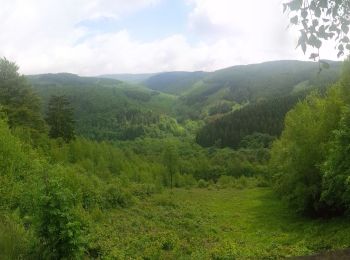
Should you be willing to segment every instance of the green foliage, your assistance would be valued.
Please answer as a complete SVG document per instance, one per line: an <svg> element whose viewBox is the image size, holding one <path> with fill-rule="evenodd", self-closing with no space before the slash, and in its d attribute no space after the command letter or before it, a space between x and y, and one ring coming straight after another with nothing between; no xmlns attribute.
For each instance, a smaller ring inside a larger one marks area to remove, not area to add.
<svg viewBox="0 0 350 260"><path fill-rule="evenodd" d="M202 179L201 178L198 182L198 188L207 188L209 185L210 184L206 181Z"/></svg>
<svg viewBox="0 0 350 260"><path fill-rule="evenodd" d="M45 128L40 112L40 101L37 95L33 91L26 79L18 73L18 66L14 63L9 61L5 58L0 58L0 99L1 111L7 115L9 125L13 128L19 126L37 130L42 132Z"/></svg>
<svg viewBox="0 0 350 260"><path fill-rule="evenodd" d="M255 134L249 135L244 137L240 143L240 147L245 148L254 149L265 148L269 148L275 139L274 137L267 134L257 133L253 133Z"/></svg>
<svg viewBox="0 0 350 260"><path fill-rule="evenodd" d="M29 232L25 228L19 216L15 212L10 215L0 215L0 258L5 260L18 259L28 259L30 255L31 251L31 246L35 237Z"/></svg>
<svg viewBox="0 0 350 260"><path fill-rule="evenodd" d="M164 164L168 172L170 180L170 187L173 188L173 182L174 176L177 171L178 167L178 156L176 152L175 147L171 144L169 144L164 152L163 158L164 162Z"/></svg>
<svg viewBox="0 0 350 260"><path fill-rule="evenodd" d="M299 212L310 215L315 215L324 216L342 213L346 208L347 200L346 185L346 167L342 168L346 161L340 162L345 154L348 140L346 138L347 127L346 118L346 112L343 112L348 103L349 98L348 93L348 83L345 76L339 83L331 88L327 93L325 97L321 97L315 94L309 96L305 101L301 102L291 111L288 114L285 121L285 128L280 139L274 143L271 153L271 169L275 179L277 191Z"/></svg>
<svg viewBox="0 0 350 260"><path fill-rule="evenodd" d="M336 237L320 234L323 229L331 230L340 227L340 233L348 231L345 225L306 222L293 216L273 195L268 189L256 189L269 185L267 166L270 156L268 147L272 137L260 129L277 129L272 118L282 120L283 109L269 99L271 95L282 96L295 90L295 85L308 80L308 84L321 86L309 80L313 65L301 63L286 62L243 67L227 70L201 75L201 82L178 98L142 88L128 85L112 79L88 78L69 74L43 75L29 77L47 105L51 95L57 95L56 104L51 104L51 117L69 114L64 121L72 122L72 111L57 112L57 104L66 106L65 100L58 97L66 95L74 109L77 123L77 137L67 143L61 138L51 139L44 133L27 133L28 126L19 124L9 128L4 115L0 115L0 217L0 246L5 258L44 259L79 259L84 258L107 259L187 259L281 257L310 253L330 245L335 248L344 247L348 241L347 236ZM290 201L298 202L306 197L312 200L315 193L319 198L317 211L338 196L332 193L326 194L317 185L328 185L330 190L337 188L342 192L341 183L333 180L343 171L335 167L338 157L347 150L337 146L341 137L331 131L343 115L343 132L347 133L346 114L343 110L346 88L334 88L323 98L314 94L287 115L286 128L281 139L274 144L272 156L273 173L278 187L286 186L285 191L294 196ZM242 125L233 127L248 129L237 143L238 150L217 147L203 148L194 142L194 133L203 125L203 121L183 120L180 125L172 116L189 117L193 111L203 117L216 104L220 105L210 112L223 112L235 105L242 108L231 115L241 113ZM259 73L260 68L278 71L270 77ZM17 68L12 64L13 70L3 70L3 75L12 75ZM322 170L332 172L329 179L322 178ZM298 230L301 226L312 230L306 235ZM265 128L255 122L260 120L272 125ZM298 182L309 188L300 193ZM257 74L255 80L248 72L252 69ZM5 98L9 106L16 103ZM292 168L299 167L297 176ZM328 238L332 238L332 243L324 242ZM261 115L256 111L266 108ZM299 177L306 171L308 176ZM325 82L333 80L331 75ZM291 69L285 76L286 68ZM267 90L262 87L272 85ZM250 115L246 120L242 115ZM283 64L288 66L279 70ZM168 188L175 187L171 193Z"/></svg>
<svg viewBox="0 0 350 260"><path fill-rule="evenodd" d="M82 224L79 219L75 214L73 210L74 206L74 195L71 190L63 186L63 182L57 177L51 177L45 175L43 195L40 199L39 208L38 226L37 231L43 247L40 251L40 253L44 259L73 259L81 257L84 249L81 232Z"/></svg>
<svg viewBox="0 0 350 260"><path fill-rule="evenodd" d="M262 187L266 187L270 186L266 176L260 176L248 177L242 176L238 178L236 177L222 175L219 179L218 179L216 184L218 188L233 188L238 189L249 188Z"/></svg>
<svg viewBox="0 0 350 260"><path fill-rule="evenodd" d="M325 162L323 168L324 172L322 182L322 190L321 199L334 214L340 214L346 211L350 212L350 191L349 187L350 181L350 164L349 155L350 133L350 111L348 105L342 114L339 128L334 131L334 136Z"/></svg>
<svg viewBox="0 0 350 260"><path fill-rule="evenodd" d="M50 128L49 133L50 138L62 138L66 142L68 142L75 138L74 123L74 110L70 107L70 103L68 99L64 96L52 96L49 101L48 105L47 116L46 120Z"/></svg>
<svg viewBox="0 0 350 260"><path fill-rule="evenodd" d="M103 208L110 209L110 208L125 207L129 206L132 202L132 195L128 192L124 191L121 187L121 185L120 185L112 183L110 185L109 183L105 189L104 195L104 199L106 203Z"/></svg>
<svg viewBox="0 0 350 260"><path fill-rule="evenodd" d="M41 96L46 105L49 101L51 96L67 96L74 111L74 115L76 134L87 138L101 141L104 140L133 140L139 137L147 136L158 137L165 137L172 134L177 135L183 134L174 120L167 115L171 115L171 107L174 101L174 97L157 93L146 89L125 84L117 80L82 77L70 74L43 74L45 75L31 76L29 78L35 89Z"/></svg>
<svg viewBox="0 0 350 260"><path fill-rule="evenodd" d="M164 73L157 74L150 77L143 82L144 85L149 88L155 90L171 94L175 94L178 95L183 93L195 83L200 80L208 74L204 72L166 72Z"/></svg>
<svg viewBox="0 0 350 260"><path fill-rule="evenodd" d="M305 54L308 46L313 48L317 51L311 54L310 59L316 59L320 60L319 54L319 50L322 46L323 42L328 40L335 39L338 52L338 58L346 53L350 51L350 41L348 36L350 23L349 19L350 11L350 6L348 0L288 0L284 5L284 11L289 10L290 12L290 23L297 26L300 30L300 35L298 43L298 47L300 46ZM328 63L321 61L325 68L329 67Z"/></svg>
<svg viewBox="0 0 350 260"><path fill-rule="evenodd" d="M209 108L208 114L211 116L217 114L224 114L232 111L232 106L233 106L231 102L225 101L227 102L221 102Z"/></svg>
<svg viewBox="0 0 350 260"><path fill-rule="evenodd" d="M287 115L285 123L285 128L280 139L273 145L271 155L271 160L273 171L277 180L277 188L282 195L300 212L308 214L312 214L323 210L323 206L320 202L322 176L320 166L325 159L327 147L332 131L336 129L339 119L343 103L341 99L341 93L338 88L334 88L329 91L327 98L321 98L316 95L309 96L305 101L301 102Z"/></svg>
<svg viewBox="0 0 350 260"><path fill-rule="evenodd" d="M322 251L326 248L332 250L349 247L350 243L348 234L350 229L348 219L314 220L301 217L290 211L283 202L278 199L273 191L267 188L227 189L205 189L179 189L167 190L160 194L156 194L126 210L110 211L103 214L94 220L88 247L88 251L94 252L95 257L116 259L120 258L177 259L214 259L212 257L232 259L277 259L297 256L310 255Z"/></svg>
<svg viewBox="0 0 350 260"><path fill-rule="evenodd" d="M283 128L284 115L304 96L300 94L269 100L247 105L240 109L219 119L207 124L197 133L196 140L199 144L206 147L215 145L219 147L227 147L238 148L245 137L252 135L257 132L273 136L278 136L281 132Z"/></svg>
<svg viewBox="0 0 350 260"><path fill-rule="evenodd" d="M243 105L248 102L254 103L264 99L273 99L290 95L294 91L294 87L302 82L306 83L306 89L319 88L323 88L336 81L339 75L340 69L340 63L330 62L331 68L318 75L318 65L312 62L290 61L276 61L244 66L236 66L209 73L201 80L192 85L192 87L182 94L176 104L175 109L178 118L185 119L204 119L207 115L207 111L215 104L226 101Z"/></svg>

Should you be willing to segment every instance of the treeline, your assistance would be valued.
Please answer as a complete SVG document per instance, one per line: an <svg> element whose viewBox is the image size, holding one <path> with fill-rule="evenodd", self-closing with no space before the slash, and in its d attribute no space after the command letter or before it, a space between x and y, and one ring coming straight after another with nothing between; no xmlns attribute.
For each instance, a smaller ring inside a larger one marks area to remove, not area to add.
<svg viewBox="0 0 350 260"><path fill-rule="evenodd" d="M238 148L244 137L257 133L263 133L272 136L279 136L283 128L283 124L285 115L297 102L305 96L305 94L298 94L296 95L290 95L285 97L266 100L247 105L225 116L207 124L197 133L196 139L197 143L205 147L213 146L224 147Z"/></svg>
<svg viewBox="0 0 350 260"><path fill-rule="evenodd" d="M280 139L273 144L271 155L271 173L277 191L291 206L299 212L306 215L327 217L350 212L350 191L349 187L350 169L349 159L350 127L350 115L349 111L350 97L350 64L348 60L344 65L344 71L341 80L330 89L325 96L314 93L301 102L287 115L283 132Z"/></svg>

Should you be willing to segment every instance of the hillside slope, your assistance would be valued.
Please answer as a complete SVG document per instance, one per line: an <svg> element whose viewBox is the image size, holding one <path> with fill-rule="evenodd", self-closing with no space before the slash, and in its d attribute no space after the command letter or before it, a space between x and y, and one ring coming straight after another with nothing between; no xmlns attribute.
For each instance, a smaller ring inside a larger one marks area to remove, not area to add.
<svg viewBox="0 0 350 260"><path fill-rule="evenodd" d="M160 73L153 76L144 81L143 84L147 87L151 89L167 93L180 95L186 91L190 88L198 81L204 78L209 73L199 71L197 72L182 72L170 72Z"/></svg>
<svg viewBox="0 0 350 260"><path fill-rule="evenodd" d="M224 100L229 102L241 104L247 102L252 102L264 99L282 97L301 90L324 87L336 81L339 76L340 70L340 63L330 62L331 66L330 70L324 70L319 74L318 64L313 62L291 61L276 61L265 63L241 66L236 66L216 71L207 75L204 79L195 83L187 92L182 95L182 103L190 107L194 110L200 111L201 117L207 113L210 106Z"/></svg>
<svg viewBox="0 0 350 260"><path fill-rule="evenodd" d="M129 83L137 84L141 83L156 74L152 73L145 73L143 74L112 74L100 75L99 78L103 78L112 79L123 81Z"/></svg>
<svg viewBox="0 0 350 260"><path fill-rule="evenodd" d="M158 135L165 134L169 131L178 131L176 121L168 116L171 112L175 98L170 95L164 94L144 88L134 86L117 80L88 77L80 77L76 75L63 73L65 74L47 74L32 76L27 76L34 88L42 98L45 108L49 98L53 95L66 95L70 100L75 112L76 126L78 134L90 138L100 140L116 140L133 139L145 135ZM161 123L163 130L159 129Z"/></svg>

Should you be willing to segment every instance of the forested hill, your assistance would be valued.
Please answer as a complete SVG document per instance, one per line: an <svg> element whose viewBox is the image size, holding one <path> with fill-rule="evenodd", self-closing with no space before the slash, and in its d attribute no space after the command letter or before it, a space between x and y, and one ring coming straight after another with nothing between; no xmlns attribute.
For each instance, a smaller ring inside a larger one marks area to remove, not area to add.
<svg viewBox="0 0 350 260"><path fill-rule="evenodd" d="M243 140L256 133L261 133L273 136L279 136L283 128L283 124L285 115L298 101L303 99L311 90L316 89L323 90L332 83L336 81L340 72L340 63L330 62L330 69L325 69L318 73L318 64L308 62L292 61L279 61L253 65L234 67L215 72L211 77L211 79L204 82L197 92L190 93L185 99L190 104L194 104L197 102L199 107L209 101L209 115L218 114L226 114L225 116L213 117L197 134L196 141L203 146L215 146L238 148ZM228 106L230 101L240 103L249 102L239 109L231 113L226 113L231 110ZM217 93L221 93L221 97L226 102L213 107L212 96L220 97ZM207 90L203 91L204 85L208 86Z"/></svg>
<svg viewBox="0 0 350 260"><path fill-rule="evenodd" d="M230 112L231 107L248 102L254 102L259 100L286 96L293 93L318 87L324 87L334 82L338 79L340 71L340 63L329 61L330 69L324 69L319 74L319 63L311 62L286 60L284 61L275 61L256 64L235 66L211 72L169 72L154 74L137 74L118 77L127 81L136 81L141 84L150 89L179 96L180 98L176 105L177 117L181 119L191 118L192 119L201 119L205 118L210 114ZM113 78L118 78L116 74Z"/></svg>
<svg viewBox="0 0 350 260"><path fill-rule="evenodd" d="M158 137L169 133L180 134L181 129L179 129L175 120L169 117L172 105L175 100L174 97L144 88L132 85L113 79L108 79L88 77L81 77L72 74L63 73L59 74L48 74L28 76L28 78L32 84L34 89L41 97L43 101L45 111L49 98L53 95L64 95L69 99L73 107L75 114L76 126L78 134L90 138L100 140L117 140L134 139L141 136L149 135Z"/></svg>
<svg viewBox="0 0 350 260"><path fill-rule="evenodd" d="M114 79L126 82L136 84L141 83L156 74L152 73L145 73L143 74L107 74L99 76L99 78L105 78Z"/></svg>
<svg viewBox="0 0 350 260"><path fill-rule="evenodd" d="M330 62L330 69L324 70L319 75L317 63L297 61L276 61L259 64L242 66L236 66L209 73L203 72L171 72L152 75L146 74L129 76L130 80L141 80L147 78L142 84L132 84L109 78L93 77L82 77L68 73L35 75L27 77L43 100L45 108L49 98L53 95L65 95L71 100L75 113L77 130L80 135L97 140L118 140L133 139L143 136L151 136L155 137L166 136L170 133L177 135L183 134L185 130L177 122L186 123L188 118L197 121L205 120L210 123L199 132L197 140L201 145L209 146L220 143L224 146L237 147L242 138L255 132L259 132L275 135L281 131L284 115L296 102L296 98L287 96L307 92L312 89L324 87L337 80L340 69L339 63ZM281 104L281 108L274 108L272 103ZM243 107L231 115L229 113ZM228 115L221 121L222 115ZM272 114L271 109L276 110Z"/></svg>
<svg viewBox="0 0 350 260"><path fill-rule="evenodd" d="M43 85L59 86L63 85L80 86L93 85L110 86L114 86L118 85L122 83L120 80L103 78L97 77L81 77L75 74L67 73L61 73L53 74L49 74L29 75L26 77L30 80L32 84Z"/></svg>
<svg viewBox="0 0 350 260"><path fill-rule="evenodd" d="M201 80L206 77L209 73L204 72L200 71L194 72L183 72L177 71L179 72L166 72L157 74L145 80L143 83L145 86L151 89L167 93L180 95L188 90L197 82Z"/></svg>
<svg viewBox="0 0 350 260"><path fill-rule="evenodd" d="M340 63L330 62L331 66L329 70L324 70L319 74L319 67L318 63L297 61L275 61L265 63L242 66L237 66L217 71L209 74L203 80L199 81L192 86L189 91L183 94L183 103L193 108L201 113L201 115L205 114L213 103L224 100L234 103L254 102L260 99L265 99L274 97L282 97L299 90L325 86L336 81L339 76L340 70Z"/></svg>
<svg viewBox="0 0 350 260"><path fill-rule="evenodd" d="M298 94L275 98L259 102L253 103L213 121L206 124L197 134L196 139L197 143L205 147L213 146L224 147L239 148L244 140L257 137L257 133L273 137L279 136L283 129L285 116L287 112L293 108L296 103L304 98L307 92L303 92Z"/></svg>

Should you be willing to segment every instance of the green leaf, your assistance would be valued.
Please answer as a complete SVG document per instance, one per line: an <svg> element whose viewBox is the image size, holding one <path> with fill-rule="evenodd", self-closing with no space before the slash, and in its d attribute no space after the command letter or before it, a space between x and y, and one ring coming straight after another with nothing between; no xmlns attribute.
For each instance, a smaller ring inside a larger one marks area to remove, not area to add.
<svg viewBox="0 0 350 260"><path fill-rule="evenodd" d="M329 29L329 31L337 31L337 26L334 24L332 24Z"/></svg>
<svg viewBox="0 0 350 260"><path fill-rule="evenodd" d="M291 2L287 4L291 11L295 11L299 10L302 6L302 0L295 0L291 1Z"/></svg>
<svg viewBox="0 0 350 260"><path fill-rule="evenodd" d="M315 16L318 18L322 17L321 16L321 10L318 6L315 10Z"/></svg>
<svg viewBox="0 0 350 260"><path fill-rule="evenodd" d="M315 44L315 47L319 49L319 47L320 49L322 45L322 41L318 39L317 40Z"/></svg>
<svg viewBox="0 0 350 260"><path fill-rule="evenodd" d="M301 45L302 49L305 55L307 48L306 44L304 41Z"/></svg>
<svg viewBox="0 0 350 260"><path fill-rule="evenodd" d="M345 24L342 24L341 28L344 33L347 34L348 34L349 30L349 26Z"/></svg>
<svg viewBox="0 0 350 260"><path fill-rule="evenodd" d="M302 9L301 15L304 19L307 18L308 14L308 12L305 8L303 11Z"/></svg>
<svg viewBox="0 0 350 260"><path fill-rule="evenodd" d="M320 48L322 46L322 42L313 34L309 37L308 43L312 46L316 48Z"/></svg>
<svg viewBox="0 0 350 260"><path fill-rule="evenodd" d="M344 51L339 51L337 55L338 59L339 58L344 55Z"/></svg>
<svg viewBox="0 0 350 260"><path fill-rule="evenodd" d="M320 55L316 53L312 53L309 58L310 59L316 60L315 59Z"/></svg>
<svg viewBox="0 0 350 260"><path fill-rule="evenodd" d="M320 8L328 8L328 0L320 0L319 5Z"/></svg>
<svg viewBox="0 0 350 260"><path fill-rule="evenodd" d="M348 36L344 36L341 40L340 42L345 43L349 43L350 41L350 40Z"/></svg>
<svg viewBox="0 0 350 260"><path fill-rule="evenodd" d="M291 23L297 25L298 23L298 16L297 15L293 17L290 19L290 21Z"/></svg>
<svg viewBox="0 0 350 260"><path fill-rule="evenodd" d="M318 37L322 38L326 38L327 36L326 32L325 31L325 26L323 25L319 27L318 32Z"/></svg>

